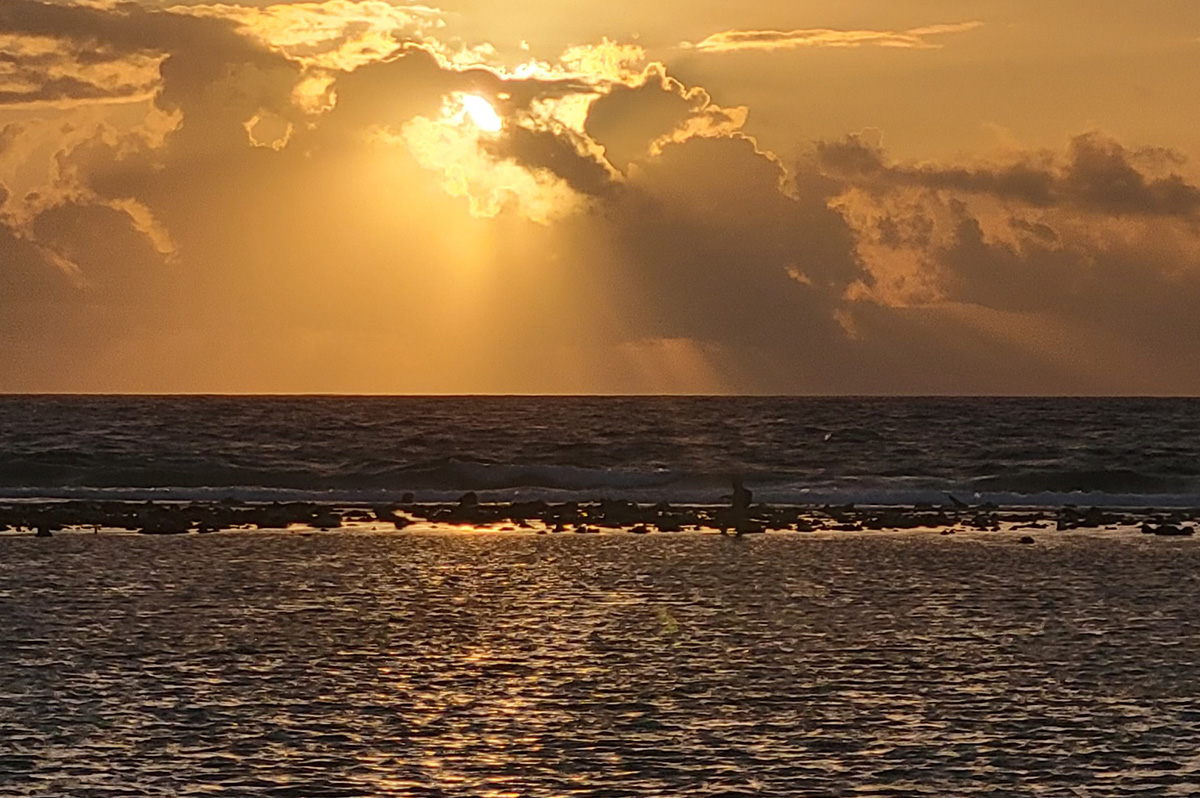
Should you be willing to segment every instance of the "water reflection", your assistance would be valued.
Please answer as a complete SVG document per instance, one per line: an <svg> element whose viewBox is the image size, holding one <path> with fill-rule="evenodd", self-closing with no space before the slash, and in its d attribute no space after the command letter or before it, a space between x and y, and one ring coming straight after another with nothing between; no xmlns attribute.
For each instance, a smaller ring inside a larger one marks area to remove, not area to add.
<svg viewBox="0 0 1200 798"><path fill-rule="evenodd" d="M1063 538L1055 545L1020 547L1002 541L896 536L783 536L739 541L693 536L610 537L486 535L237 535L169 539L63 535L51 540L3 539L0 562L0 795L168 795L421 796L780 795L1189 794L1200 775L1200 646L1193 606L1200 554L1191 542Z"/></svg>

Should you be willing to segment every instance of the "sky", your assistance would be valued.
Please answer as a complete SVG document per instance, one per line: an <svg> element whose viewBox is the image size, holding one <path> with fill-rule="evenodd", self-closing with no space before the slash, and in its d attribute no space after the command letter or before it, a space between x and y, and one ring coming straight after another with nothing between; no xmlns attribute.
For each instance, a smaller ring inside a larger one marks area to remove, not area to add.
<svg viewBox="0 0 1200 798"><path fill-rule="evenodd" d="M194 3L180 0L4 0L0 5L0 392L977 394L1200 395L1200 4L1190 0L955 0L682 0L667 6L631 0L477 0Z"/></svg>

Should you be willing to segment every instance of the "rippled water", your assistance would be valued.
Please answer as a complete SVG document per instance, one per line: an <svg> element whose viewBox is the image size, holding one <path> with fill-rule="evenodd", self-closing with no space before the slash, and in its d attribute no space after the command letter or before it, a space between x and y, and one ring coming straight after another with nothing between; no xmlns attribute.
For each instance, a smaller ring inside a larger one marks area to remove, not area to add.
<svg viewBox="0 0 1200 798"><path fill-rule="evenodd" d="M648 536L393 535L240 533L172 538L63 534L49 540L0 537L0 796L512 796L1191 795L1200 779L1200 644L1195 609L1200 553L1195 542L1046 534L1036 546L1017 546L1008 536L800 535L738 539L696 535Z"/></svg>
<svg viewBox="0 0 1200 798"><path fill-rule="evenodd" d="M0 497L213 498L397 501L410 490L422 501L453 500L468 490L496 500L539 497L555 500L625 497L648 502L714 502L729 489L731 475L741 475L758 498L775 503L902 504L944 502L946 492L1004 505L1200 506L1200 399L815 398L667 397L0 397Z"/></svg>

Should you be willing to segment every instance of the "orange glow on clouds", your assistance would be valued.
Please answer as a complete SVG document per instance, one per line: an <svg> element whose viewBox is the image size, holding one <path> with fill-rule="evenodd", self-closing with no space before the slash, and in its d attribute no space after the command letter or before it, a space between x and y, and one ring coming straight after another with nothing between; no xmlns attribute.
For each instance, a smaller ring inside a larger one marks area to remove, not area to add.
<svg viewBox="0 0 1200 798"><path fill-rule="evenodd" d="M966 0L945 18L918 0L874 4L779 0L740 4L687 0L668 15L639 1L504 4L449 0L437 8L399 0L197 3L160 0L0 0L0 391L705 392L1200 392L1195 310L1200 304L1200 178L1194 108L1196 48L1192 0L1165 0L1149 15L1076 1L994 3Z"/></svg>

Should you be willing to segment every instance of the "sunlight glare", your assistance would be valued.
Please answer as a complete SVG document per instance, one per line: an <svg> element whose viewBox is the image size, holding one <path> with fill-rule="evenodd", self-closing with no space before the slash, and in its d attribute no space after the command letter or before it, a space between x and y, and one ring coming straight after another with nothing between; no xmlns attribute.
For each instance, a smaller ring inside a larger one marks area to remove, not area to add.
<svg viewBox="0 0 1200 798"><path fill-rule="evenodd" d="M503 126L503 121L490 103L482 97L468 94L462 96L461 101L468 117L480 130L490 133L499 132Z"/></svg>

